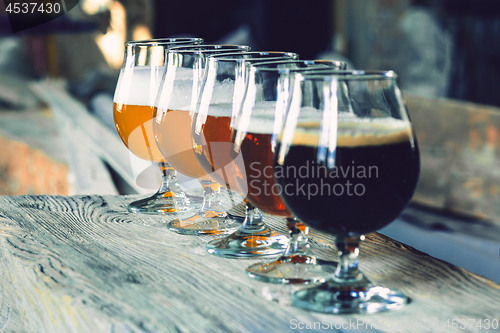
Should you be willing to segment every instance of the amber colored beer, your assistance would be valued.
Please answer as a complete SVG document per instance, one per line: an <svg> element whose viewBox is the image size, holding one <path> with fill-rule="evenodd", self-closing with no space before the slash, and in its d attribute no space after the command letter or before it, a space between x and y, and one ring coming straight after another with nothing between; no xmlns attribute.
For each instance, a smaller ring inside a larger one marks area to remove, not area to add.
<svg viewBox="0 0 500 333"><path fill-rule="evenodd" d="M240 150L242 156L243 164L235 166L236 179L240 187L244 188L247 187L248 191L246 198L256 207L267 213L287 217L292 217L293 215L286 207L279 193L275 191L276 187L275 183L273 167L273 158L274 154L271 143L272 135L261 133L247 133L241 143ZM238 171L243 165L246 172Z"/></svg>
<svg viewBox="0 0 500 333"><path fill-rule="evenodd" d="M232 130L231 123L231 117L227 116L216 116L208 115L205 124L202 125L201 133L193 133L194 146L194 151L200 165L210 177L220 184L232 191L238 192L242 192L237 183L231 164L233 160L230 151L232 146L231 139Z"/></svg>
<svg viewBox="0 0 500 333"><path fill-rule="evenodd" d="M155 131L157 145L168 163L177 171L189 177L196 178L201 178L207 175L205 171L200 165L192 147L191 129L192 123L192 115L189 111L181 110L167 110L167 112L159 117L156 116L158 110L155 108Z"/></svg>
<svg viewBox="0 0 500 333"><path fill-rule="evenodd" d="M118 133L123 142L132 153L142 159L155 162L164 162L164 159L155 141L153 131L153 107L146 105L130 105L113 103L113 112L115 125Z"/></svg>

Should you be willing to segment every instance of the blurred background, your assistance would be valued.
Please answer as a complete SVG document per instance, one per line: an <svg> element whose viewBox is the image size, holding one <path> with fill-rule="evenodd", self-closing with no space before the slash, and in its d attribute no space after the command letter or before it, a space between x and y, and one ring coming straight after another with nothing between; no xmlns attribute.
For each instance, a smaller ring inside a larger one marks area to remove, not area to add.
<svg viewBox="0 0 500 333"><path fill-rule="evenodd" d="M499 281L500 217L500 2L496 0L247 0L177 1L155 0L81 0L68 13L43 25L12 34L3 2L0 2L0 195L43 194L126 194L154 192L157 187L156 171L153 165L140 161L128 153L117 137L112 117L112 99L127 40L167 37L203 37L206 43L248 44L255 50L297 52L301 59L330 59L347 61L349 68L391 70L398 72L420 147L422 161L420 182L412 205L398 221L383 231L388 235L438 257Z"/></svg>
<svg viewBox="0 0 500 333"><path fill-rule="evenodd" d="M61 17L44 25L14 34L10 32L9 23L2 3L0 7L0 68L1 72L29 78L64 77L70 81L78 97L90 98L99 91L112 91L123 56L123 43L127 40L179 36L202 36L207 43L237 43L250 45L255 50L278 50L298 52L302 59L330 58L350 60L351 67L367 69L392 69L400 74L402 87L406 91L429 97L446 97L486 104L500 106L500 95L495 93L500 82L500 44L496 42L500 36L500 6L496 0L477 0L473 2L465 0L317 0L309 4L299 0L259 0L245 1L215 0L210 2L198 0L183 2L152 0L80 0L77 6Z"/></svg>

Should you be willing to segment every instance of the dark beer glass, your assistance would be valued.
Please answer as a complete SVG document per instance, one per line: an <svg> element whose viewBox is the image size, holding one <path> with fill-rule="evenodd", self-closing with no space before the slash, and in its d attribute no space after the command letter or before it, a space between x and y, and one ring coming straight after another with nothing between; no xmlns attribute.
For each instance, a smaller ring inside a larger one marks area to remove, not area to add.
<svg viewBox="0 0 500 333"><path fill-rule="evenodd" d="M292 298L292 305L314 311L336 313L371 313L396 309L407 303L408 298L400 292L372 284L358 269L358 259L359 245L365 234L378 230L388 224L398 216L409 202L414 192L419 174L419 157L417 145L404 102L396 81L397 76L394 72L364 71L344 71L335 73L295 74L290 105L274 158L274 173L276 182L282 189L281 195L288 208L306 224L320 231L334 235L339 255L339 265L331 278L319 286L296 292Z"/></svg>
<svg viewBox="0 0 500 333"><path fill-rule="evenodd" d="M234 148L232 152L235 161L240 163L234 163L236 179L240 188L246 188L247 199L256 207L267 213L284 217L287 226L289 230L289 244L283 255L276 260L251 265L246 270L248 276L261 281L273 283L287 283L302 284L325 281L328 275L327 270L316 264L316 259L311 253L307 237L308 227L296 218L285 205L276 186L273 174L273 157L275 150L278 136L282 128L290 94L290 75L297 72L305 72L313 70L342 70L347 65L343 62L323 60L284 60L251 65L249 72L247 88L242 108L236 117L233 135ZM238 154L242 157L237 159Z"/></svg>
<svg viewBox="0 0 500 333"><path fill-rule="evenodd" d="M231 165L233 161L230 155L232 145L231 140L234 118L242 104L248 77L248 64L274 60L293 59L299 58L295 53L285 52L261 52L249 52L209 56L206 69L204 82L193 121L192 135L193 149L200 164L210 177L230 190L239 193L245 198L244 190L239 188ZM287 243L286 237L273 233L262 220L261 212L251 206L247 206L247 216L242 225L237 231L227 237L209 242L206 247L208 253L225 257L247 257L277 255L284 251Z"/></svg>

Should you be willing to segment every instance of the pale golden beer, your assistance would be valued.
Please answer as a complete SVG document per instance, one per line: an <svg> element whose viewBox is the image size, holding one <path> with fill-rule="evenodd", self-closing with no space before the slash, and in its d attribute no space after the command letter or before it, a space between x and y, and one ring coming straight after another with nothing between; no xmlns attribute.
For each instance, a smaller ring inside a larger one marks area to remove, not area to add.
<svg viewBox="0 0 500 333"><path fill-rule="evenodd" d="M168 163L177 171L189 177L196 178L206 177L207 173L200 165L196 157L192 147L191 129L192 121L192 115L189 111L181 110L167 110L161 117L157 116L157 110L155 107L156 130L155 128L156 142Z"/></svg>
<svg viewBox="0 0 500 333"><path fill-rule="evenodd" d="M133 154L142 159L155 162L164 162L164 159L158 148L154 138L152 122L153 116L153 108L147 105L129 105L113 103L113 111L115 126L120 137L125 145Z"/></svg>
<svg viewBox="0 0 500 333"><path fill-rule="evenodd" d="M153 115L153 109L156 101L158 89L165 71L165 59L166 51L172 46L200 44L204 41L200 38L164 38L158 39L125 42L125 55L113 98L113 116L116 129L122 141L131 153L144 160L156 163L161 174L161 183L158 191L150 197L131 202L127 208L131 213L160 214L185 211L198 208L187 196L176 182L175 170L166 162L156 144L153 127L154 122Z"/></svg>
<svg viewBox="0 0 500 333"><path fill-rule="evenodd" d="M142 159L155 162L164 162L164 159L156 144L153 131L153 108L159 83L163 72L163 67L159 66L147 67L149 66L136 66L133 71L124 72L123 68L118 82L113 102L113 112L115 125L118 133L123 142L132 153Z"/></svg>
<svg viewBox="0 0 500 333"><path fill-rule="evenodd" d="M163 82L159 90L157 103L155 105L154 115L155 119L154 131L159 149L168 163L177 171L187 176L200 179L208 179L207 173L199 164L193 151L191 135L191 128L193 116L193 111L196 107L198 94L201 87L206 58L210 55L232 52L243 52L248 50L249 46L239 45L200 45L198 46L176 47L169 50L167 54L166 71Z"/></svg>

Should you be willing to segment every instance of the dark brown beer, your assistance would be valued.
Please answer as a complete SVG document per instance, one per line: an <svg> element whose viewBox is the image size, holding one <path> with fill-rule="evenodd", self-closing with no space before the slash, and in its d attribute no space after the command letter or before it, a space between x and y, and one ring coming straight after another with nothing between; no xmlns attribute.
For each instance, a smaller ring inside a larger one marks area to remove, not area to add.
<svg viewBox="0 0 500 333"><path fill-rule="evenodd" d="M340 124L336 147L328 152L328 148L318 145L319 123L314 131L310 123L304 131L298 128L288 152L282 159L276 154L275 163L275 175L277 183L281 186L282 196L286 204L297 217L313 228L332 234L343 235L359 235L375 231L390 223L400 214L413 195L419 175L419 157L416 143L413 139L409 122L392 119L387 126L384 122L363 123L359 130L354 126L344 129ZM329 163L325 155L330 157Z"/></svg>

